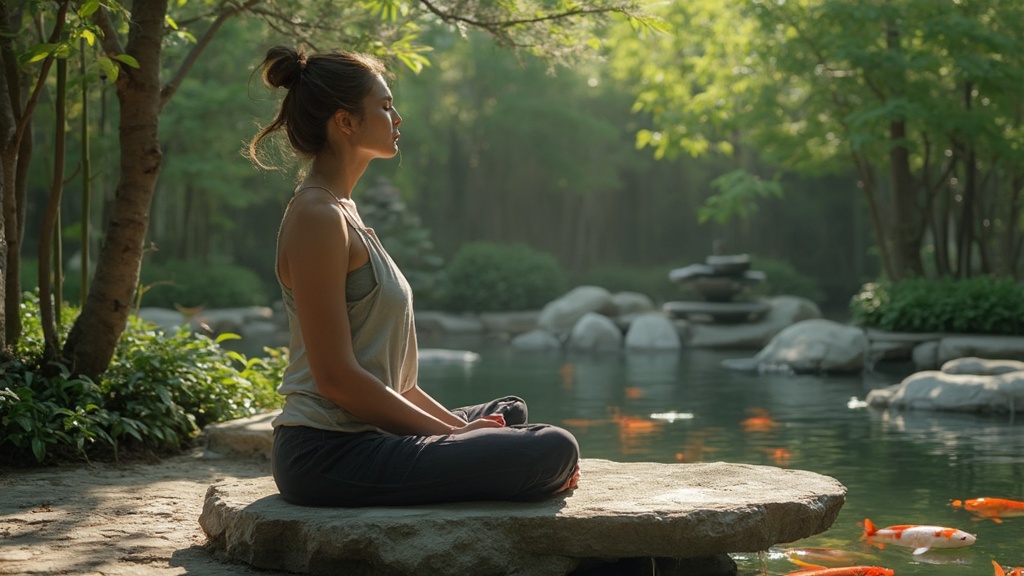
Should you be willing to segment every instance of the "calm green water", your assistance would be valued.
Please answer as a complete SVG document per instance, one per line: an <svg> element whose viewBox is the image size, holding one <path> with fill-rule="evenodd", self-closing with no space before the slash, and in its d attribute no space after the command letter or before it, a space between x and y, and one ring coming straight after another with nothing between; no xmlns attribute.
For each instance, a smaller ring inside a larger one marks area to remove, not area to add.
<svg viewBox="0 0 1024 576"><path fill-rule="evenodd" d="M869 389L897 382L910 371L909 367L881 367L875 373L862 376L796 376L739 373L719 368L721 359L749 356L742 352L684 351L678 354L610 354L601 356L517 353L502 346L485 344L459 347L480 352L482 360L468 368L461 365L426 365L421 368L421 385L448 406L482 402L501 395L516 394L529 401L531 421L560 424L577 435L584 457L629 461L719 461L774 465L809 470L835 477L848 488L847 503L828 532L787 546L794 547L825 547L851 551L855 564L883 565L896 570L896 575L993 575L992 558L1011 566L1024 566L1024 518L1008 518L1001 524L973 520L968 512L950 507L949 501L983 496L1024 499L1024 417L993 416L989 417L914 412L906 413L847 407L851 397L863 399ZM929 552L915 557L904 547L871 548L859 541L862 519L869 518L880 527L898 524L927 524L954 527L976 534L978 543L969 548ZM798 568L779 553L734 555L742 575L785 574ZM673 411L692 415L691 419L652 420L649 415ZM765 413L775 425L752 426L744 420ZM622 418L636 417L634 426L622 426Z"/></svg>

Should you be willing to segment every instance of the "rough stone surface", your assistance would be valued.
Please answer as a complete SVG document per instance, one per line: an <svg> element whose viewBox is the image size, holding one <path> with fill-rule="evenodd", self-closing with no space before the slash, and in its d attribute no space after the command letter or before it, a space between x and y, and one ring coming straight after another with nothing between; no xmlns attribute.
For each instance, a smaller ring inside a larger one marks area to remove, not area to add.
<svg viewBox="0 0 1024 576"><path fill-rule="evenodd" d="M207 440L207 446L210 451L217 453L227 453L245 456L261 455L269 458L273 443L273 438L271 422L281 411L274 411L246 418L208 425L203 430Z"/></svg>
<svg viewBox="0 0 1024 576"><path fill-rule="evenodd" d="M612 303L614 307L614 315L618 316L630 314L651 312L657 309L650 297L642 293L630 291L622 291L612 295Z"/></svg>
<svg viewBox="0 0 1024 576"><path fill-rule="evenodd" d="M538 327L546 330L558 336L563 336L569 334L578 321L587 313L614 313L614 306L611 293L607 289L596 286L579 286L544 306L538 319Z"/></svg>
<svg viewBox="0 0 1024 576"><path fill-rule="evenodd" d="M800 373L813 372L862 372L868 347L867 338L861 329L822 319L813 319L800 322L784 329L764 348L753 359L723 362L723 366L735 369L754 370L785 369Z"/></svg>
<svg viewBox="0 0 1024 576"><path fill-rule="evenodd" d="M617 351L622 349L624 338L622 332L611 318L594 312L588 312L581 317L573 327L566 344L569 350L580 352Z"/></svg>
<svg viewBox="0 0 1024 576"><path fill-rule="evenodd" d="M535 329L523 334L518 335L511 340L511 346L516 350L534 352L542 352L560 350L562 345L561 341L554 335L545 330L539 329Z"/></svg>
<svg viewBox="0 0 1024 576"><path fill-rule="evenodd" d="M647 351L664 350L679 350L682 345L675 327L671 321L663 314L659 312L645 313L635 318L628 328L625 339L625 348L631 350Z"/></svg>
<svg viewBox="0 0 1024 576"><path fill-rule="evenodd" d="M998 375L950 374L939 371L923 371L910 375L898 384L885 388L869 391L866 400L870 406L904 409L968 412L1013 412L1024 411L1024 372L1018 371Z"/></svg>
<svg viewBox="0 0 1024 576"><path fill-rule="evenodd" d="M1012 360L996 360L973 357L965 357L948 361L941 367L941 371L948 374L965 374L988 375L996 375L1019 371L1024 371L1024 362Z"/></svg>
<svg viewBox="0 0 1024 576"><path fill-rule="evenodd" d="M751 465L719 463L693 464L620 463L603 460L583 459L580 487L566 495L532 503L483 502L409 507L350 509L315 509L289 505L280 498L271 478L233 479L211 485L199 521L214 547L224 550L230 558L262 568L313 574L375 575L426 574L437 576L476 574L515 574L519 576L550 576L568 573L588 559L649 557L706 558L730 552L753 552L823 532L833 523L845 499L845 489L836 479L809 472Z"/></svg>

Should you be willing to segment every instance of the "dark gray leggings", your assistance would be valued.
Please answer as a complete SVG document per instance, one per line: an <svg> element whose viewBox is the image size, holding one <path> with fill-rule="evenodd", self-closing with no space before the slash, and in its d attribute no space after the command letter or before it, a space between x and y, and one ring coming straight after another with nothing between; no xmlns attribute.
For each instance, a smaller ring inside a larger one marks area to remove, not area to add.
<svg viewBox="0 0 1024 576"><path fill-rule="evenodd" d="M507 427L481 429L459 435L403 436L373 432L351 433L333 432L298 426L282 426L275 429L272 461L273 477L285 501L299 505L347 507L389 505L406 505L475 500L533 500L549 496L566 483L575 470L579 456L578 443L569 432L551 425L527 424L527 409L524 401L516 397L506 397L483 404L452 410L469 421L490 414L503 414Z"/></svg>

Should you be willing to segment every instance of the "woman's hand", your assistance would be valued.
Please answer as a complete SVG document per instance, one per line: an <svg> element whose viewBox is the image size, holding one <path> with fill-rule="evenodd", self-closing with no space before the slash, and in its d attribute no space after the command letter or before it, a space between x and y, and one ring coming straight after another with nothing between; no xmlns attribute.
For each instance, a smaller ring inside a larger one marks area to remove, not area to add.
<svg viewBox="0 0 1024 576"><path fill-rule="evenodd" d="M488 428L500 428L504 426L503 418L501 423L485 417L470 422L461 427L454 429L450 434L459 435L476 430Z"/></svg>

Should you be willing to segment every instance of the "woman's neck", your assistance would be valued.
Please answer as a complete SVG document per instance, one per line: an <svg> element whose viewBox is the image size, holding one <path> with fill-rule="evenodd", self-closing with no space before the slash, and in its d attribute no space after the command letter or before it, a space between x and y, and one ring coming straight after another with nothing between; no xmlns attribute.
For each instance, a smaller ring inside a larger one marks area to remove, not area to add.
<svg viewBox="0 0 1024 576"><path fill-rule="evenodd" d="M329 154L322 154L314 159L307 174L300 187L320 186L327 189L338 198L351 199L352 192L356 184L368 166L368 162L351 161L347 162Z"/></svg>

